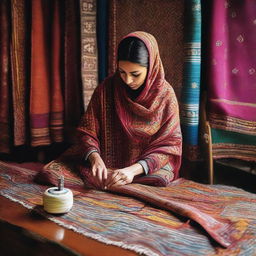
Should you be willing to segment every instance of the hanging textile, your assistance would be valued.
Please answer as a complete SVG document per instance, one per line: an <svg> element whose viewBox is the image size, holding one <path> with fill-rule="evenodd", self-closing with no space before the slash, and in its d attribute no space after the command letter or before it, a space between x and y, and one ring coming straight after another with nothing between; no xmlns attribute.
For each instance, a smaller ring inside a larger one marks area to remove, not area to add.
<svg viewBox="0 0 256 256"><path fill-rule="evenodd" d="M40 0L35 0L31 2L32 4L32 25L31 42L32 46L31 53L31 77L30 100L31 141L31 146L37 146L48 145L54 142L61 142L63 139L62 133L63 127L63 102L61 89L60 68L60 36L59 5L59 1L57 0L51 2Z"/></svg>
<svg viewBox="0 0 256 256"><path fill-rule="evenodd" d="M51 1L41 0L2 0L0 4L0 153L13 154L14 158L19 158L17 152L24 151L23 156L31 151L30 147L53 146L57 142L72 143L73 133L80 120L83 110L83 106L80 52L80 31L80 0L55 0ZM49 147L44 149L48 151Z"/></svg>
<svg viewBox="0 0 256 256"><path fill-rule="evenodd" d="M99 82L101 82L107 77L108 63L108 9L108 1L102 0L98 0L97 3L97 35L98 55L98 66L99 78Z"/></svg>
<svg viewBox="0 0 256 256"><path fill-rule="evenodd" d="M80 52L80 8L79 1L69 0L65 0L65 18L64 51L65 86L64 93L64 99L65 115L64 119L65 133L66 140L69 142L73 142L74 138L73 139L75 129L79 123L81 115L83 111L82 83L80 69L81 71Z"/></svg>
<svg viewBox="0 0 256 256"><path fill-rule="evenodd" d="M176 95L179 101L182 84L183 66L183 39L184 1L176 0L171 1L161 0L143 0L139 1L135 0L125 0L121 1L115 0L110 0L109 3L109 68L109 74L114 72L116 69L116 60L117 44L121 38L130 32L137 31L144 31L154 35L159 45L160 54L165 70L165 79L171 84L175 91Z"/></svg>
<svg viewBox="0 0 256 256"><path fill-rule="evenodd" d="M194 160L198 159L199 149L198 149L199 115L200 91L200 79L201 57L201 7L200 0L194 0L190 1L186 1L185 10L185 46L184 50L185 54L184 70L183 79L182 95L181 100L181 124L183 136L184 146L184 151L183 155L190 160Z"/></svg>
<svg viewBox="0 0 256 256"><path fill-rule="evenodd" d="M60 62L61 54L61 35L60 12L60 0L53 0L53 8L51 30L51 44L50 51L51 49L50 64L50 79L51 77L50 84L50 133L52 142L63 142L63 116L64 108L62 91L61 68Z"/></svg>
<svg viewBox="0 0 256 256"><path fill-rule="evenodd" d="M9 1L7 0L2 0L0 3L0 152L8 153L10 150L10 141L11 137L10 130L10 119L9 110L10 96L9 98L11 81L10 80L10 57L9 53L10 43L10 35L11 31L10 22Z"/></svg>
<svg viewBox="0 0 256 256"><path fill-rule="evenodd" d="M93 91L97 87L98 83L98 69L97 48L96 25L96 0L80 0L81 29L81 57L82 65L81 69L82 75L83 89L84 109L85 111L91 98Z"/></svg>
<svg viewBox="0 0 256 256"><path fill-rule="evenodd" d="M256 0L234 1L227 1L217 0L212 2L211 35L211 43L210 48L208 89L209 117L210 124L213 129L213 154L214 158L219 158L228 157L256 161L256 62L256 52L255 48L256 42Z"/></svg>
<svg viewBox="0 0 256 256"><path fill-rule="evenodd" d="M15 146L24 145L27 141L27 135L26 116L28 112L28 101L26 101L26 97L28 92L28 79L27 74L29 73L27 56L30 54L27 47L29 31L29 26L26 17L28 13L28 6L25 0L11 0L12 26L11 53L12 77L12 89L13 109L15 110L13 113L13 122L14 144Z"/></svg>

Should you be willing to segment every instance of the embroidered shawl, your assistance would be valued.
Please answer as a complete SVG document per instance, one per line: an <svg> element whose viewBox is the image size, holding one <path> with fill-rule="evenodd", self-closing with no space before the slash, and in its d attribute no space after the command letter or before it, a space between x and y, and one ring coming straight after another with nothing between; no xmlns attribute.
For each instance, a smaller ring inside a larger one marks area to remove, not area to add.
<svg viewBox="0 0 256 256"><path fill-rule="evenodd" d="M149 67L144 89L134 101L129 97L121 78L117 72L103 81L96 89L87 110L82 119L78 130L80 134L80 146L81 152L84 156L91 150L96 149L100 154L108 168L123 168L133 164L139 160L145 160L149 167L150 174L169 164L177 178L180 165L182 142L180 128L178 103L173 89L165 79L164 70L159 54L157 42L153 36L144 32L134 32L125 37L137 37L143 41L147 47L149 54Z"/></svg>

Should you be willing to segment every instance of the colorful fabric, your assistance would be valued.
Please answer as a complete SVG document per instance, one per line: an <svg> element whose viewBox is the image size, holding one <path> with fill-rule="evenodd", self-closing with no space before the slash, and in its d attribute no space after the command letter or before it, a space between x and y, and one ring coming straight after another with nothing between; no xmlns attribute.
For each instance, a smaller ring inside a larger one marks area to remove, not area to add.
<svg viewBox="0 0 256 256"><path fill-rule="evenodd" d="M11 139L10 136L10 127L9 108L10 98L9 100L10 86L10 59L9 55L10 43L11 30L10 21L10 14L8 6L10 1L4 0L0 2L0 152L8 153L10 150Z"/></svg>
<svg viewBox="0 0 256 256"><path fill-rule="evenodd" d="M84 110L86 110L89 103L94 90L98 84L98 68L97 47L96 24L96 20L97 0L80 0L81 29L81 57L82 65L81 69L83 86Z"/></svg>
<svg viewBox="0 0 256 256"><path fill-rule="evenodd" d="M13 128L14 140L13 142L15 146L23 145L27 143L27 139L28 129L26 120L28 113L28 105L26 99L27 94L28 96L28 78L27 74L29 73L28 64L26 59L29 54L28 47L28 36L30 31L28 31L28 19L27 21L28 9L25 0L11 0L12 26L12 31L11 54L12 76L12 93L13 109L15 110L13 113Z"/></svg>
<svg viewBox="0 0 256 256"><path fill-rule="evenodd" d="M199 140L198 142L199 128L199 115L200 93L200 84L201 52L201 5L200 0L195 0L191 1L187 1L185 7L185 46L184 50L185 56L184 68L183 81L181 101L181 122L182 132L184 140L184 144L185 152L184 156L190 160L194 160L198 159L198 148Z"/></svg>
<svg viewBox="0 0 256 256"><path fill-rule="evenodd" d="M63 139L63 103L60 73L60 41L61 41L59 9L59 1L47 2L40 0L32 1L32 25L31 42L32 46L31 59L31 77L30 100L31 142L31 146L37 146L48 145L52 142L61 142ZM48 17L52 17L52 25L50 22L51 19Z"/></svg>
<svg viewBox="0 0 256 256"><path fill-rule="evenodd" d="M108 45L111 52L109 52L109 75L113 74L116 70L116 54L119 41L126 35L134 31L144 31L153 35L156 39L158 43L161 57L165 71L166 80L172 85L179 101L181 92L183 75L184 61L184 47L183 43L184 31L184 6L186 5L184 1L176 0L169 1L163 0L140 0L139 2L136 0L109 0L109 22L108 37L109 41Z"/></svg>
<svg viewBox="0 0 256 256"><path fill-rule="evenodd" d="M255 144L256 146L256 136L252 136L245 134L240 134L235 132L231 132L223 130L217 129L212 128L211 131L212 139L213 157L214 159L225 158L237 158L237 156L244 160L251 161L252 159L256 159Z"/></svg>
<svg viewBox="0 0 256 256"><path fill-rule="evenodd" d="M208 87L209 107L209 119L211 127L218 129L237 133L237 135L244 134L256 137L256 106L255 101L256 89L255 85L256 81L256 53L255 49L256 41L256 23L255 19L256 5L256 1L245 0L241 3L238 1L224 1L218 0L213 2L211 24L211 42L209 51L210 55ZM256 157L256 153L252 156L246 156L246 158L255 161ZM238 154L234 157L244 159L244 155ZM233 150L234 147L226 145L227 150ZM252 148L256 152L256 146Z"/></svg>
<svg viewBox="0 0 256 256"><path fill-rule="evenodd" d="M73 183L73 178L80 176L86 186L91 188L98 189L98 184L96 184L91 172L90 168L85 168L86 165L83 163L78 164L76 160L72 160L63 155L59 160L54 160L44 166L39 175L43 180L47 180L50 184L54 184L54 181L56 181L60 175L66 176L66 182L71 186ZM134 178L133 183L136 183L161 187L168 186L174 178L173 172L162 168L151 174L140 176ZM110 173L111 169L108 170Z"/></svg>
<svg viewBox="0 0 256 256"><path fill-rule="evenodd" d="M80 148L78 154L82 160L91 150L96 149L100 154L107 168L117 169L129 166L141 160L145 160L148 165L150 174L169 164L173 173L177 178L180 165L182 142L179 121L179 113L178 104L173 89L165 79L164 72L158 49L157 42L153 36L144 32L135 32L128 35L140 38L144 42L148 49L149 53L149 68L147 77L145 83L145 87L140 94L134 101L130 98L123 81L117 72L112 76L108 77L103 83L96 88L91 101L78 129L79 134Z"/></svg>
<svg viewBox="0 0 256 256"><path fill-rule="evenodd" d="M110 193L102 191L85 189L81 180L75 177L69 180L72 185L73 180L74 205L70 212L64 215L56 216L44 212L42 206L42 194L48 187L33 183L37 171L27 169L0 162L0 194L6 197L40 213L52 221L74 231L102 242L126 248L145 255L182 255L186 256L201 255L220 255L224 256L237 255L253 256L256 252L256 195L237 188L218 185L205 185L182 179L177 180L165 188L158 188L134 184L127 185L118 188ZM197 225L196 222L202 226Z"/></svg>

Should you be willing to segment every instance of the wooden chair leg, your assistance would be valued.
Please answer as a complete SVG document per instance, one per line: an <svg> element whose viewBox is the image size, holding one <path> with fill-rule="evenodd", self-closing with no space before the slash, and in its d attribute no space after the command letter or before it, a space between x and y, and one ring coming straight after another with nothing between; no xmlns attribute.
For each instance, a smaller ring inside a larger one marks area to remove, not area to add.
<svg viewBox="0 0 256 256"><path fill-rule="evenodd" d="M208 174L208 182L211 184L215 183L214 182L214 169L213 160L212 147L212 143L211 128L209 122L207 121L206 108L206 93L204 93L201 102L201 112L200 116L201 130L201 139L204 156L207 164Z"/></svg>
<svg viewBox="0 0 256 256"><path fill-rule="evenodd" d="M213 162L212 145L212 141L211 130L210 126L208 122L206 122L206 128L204 136L208 138L205 138L207 146L206 151L207 149L207 157L208 175L208 180L210 184L213 184L214 182L214 169Z"/></svg>

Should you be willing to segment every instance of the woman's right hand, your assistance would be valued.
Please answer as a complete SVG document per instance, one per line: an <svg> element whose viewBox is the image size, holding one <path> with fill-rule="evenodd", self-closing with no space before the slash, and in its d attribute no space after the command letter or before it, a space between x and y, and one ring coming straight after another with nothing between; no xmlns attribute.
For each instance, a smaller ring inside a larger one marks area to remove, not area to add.
<svg viewBox="0 0 256 256"><path fill-rule="evenodd" d="M89 155L88 160L89 160L91 164L91 168L93 175L97 180L99 184L100 184L102 188L105 186L105 182L107 179L107 169L104 162L103 161L101 157L98 152L94 152Z"/></svg>

